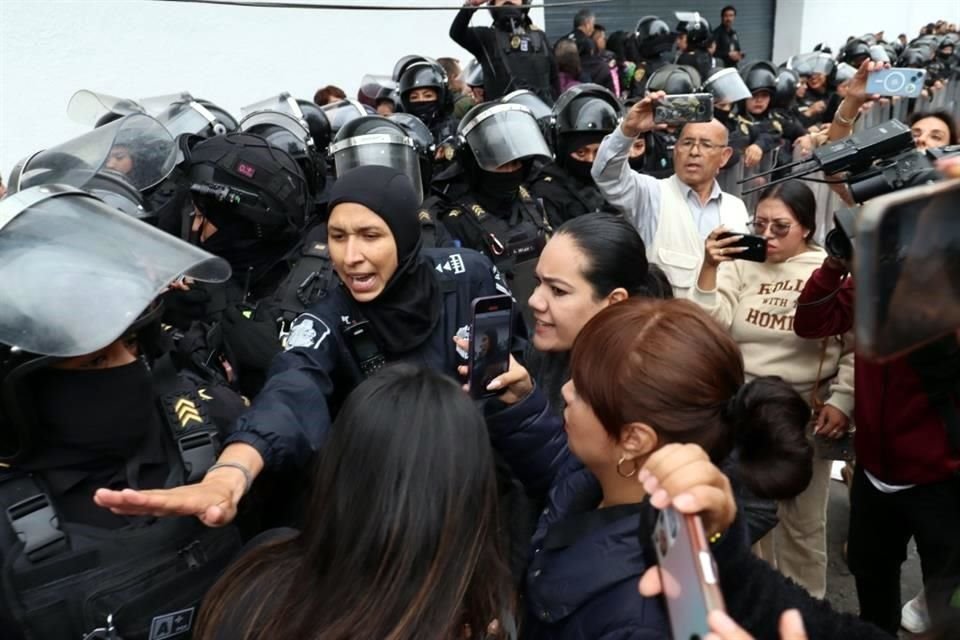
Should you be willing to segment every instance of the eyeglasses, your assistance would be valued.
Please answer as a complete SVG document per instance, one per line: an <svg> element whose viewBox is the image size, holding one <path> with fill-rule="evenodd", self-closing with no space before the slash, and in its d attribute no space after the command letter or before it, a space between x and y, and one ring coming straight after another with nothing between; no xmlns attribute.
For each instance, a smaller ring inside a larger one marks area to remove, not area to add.
<svg viewBox="0 0 960 640"><path fill-rule="evenodd" d="M765 232L769 225L772 234L776 237L785 237L790 231L795 224L791 223L785 223L777 221L770 222L763 220L755 219L748 224L756 234L761 235Z"/></svg>
<svg viewBox="0 0 960 640"><path fill-rule="evenodd" d="M699 146L703 152L710 153L718 151L725 146L706 140L700 140L688 138L683 138L677 142L676 146L684 151L688 152L692 150L694 146Z"/></svg>

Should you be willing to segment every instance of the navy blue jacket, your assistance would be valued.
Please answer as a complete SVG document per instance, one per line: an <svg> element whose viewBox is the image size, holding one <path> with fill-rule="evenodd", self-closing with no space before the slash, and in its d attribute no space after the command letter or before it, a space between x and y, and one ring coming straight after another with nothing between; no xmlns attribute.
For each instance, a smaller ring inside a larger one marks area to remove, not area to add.
<svg viewBox="0 0 960 640"><path fill-rule="evenodd" d="M342 401L364 379L342 336L342 328L356 320L350 295L338 282L318 303L294 320L285 351L275 357L270 367L266 384L247 412L240 417L226 443L243 442L255 447L264 460L267 468L302 468L319 448ZM474 298L509 293L499 273L483 254L467 249L425 249L420 253L434 266L444 299L442 317L430 337L421 345L405 353L389 356L389 361L403 361L428 366L458 378L457 366L463 363L451 338L471 322L471 303Z"/></svg>
<svg viewBox="0 0 960 640"><path fill-rule="evenodd" d="M562 419L553 413L539 388L518 404L486 416L493 444L529 491L549 493L533 539L524 592L527 608L523 640L638 640L670 638L667 613L660 599L643 598L637 591L639 579L648 567L648 550L641 543L641 521L651 522L648 503L596 509L603 495L598 481L569 450ZM780 613L789 608L799 609L810 637L819 640L881 640L888 637L883 631L850 615L837 613L751 553L745 517L739 517L712 548L728 613L756 638L777 638Z"/></svg>

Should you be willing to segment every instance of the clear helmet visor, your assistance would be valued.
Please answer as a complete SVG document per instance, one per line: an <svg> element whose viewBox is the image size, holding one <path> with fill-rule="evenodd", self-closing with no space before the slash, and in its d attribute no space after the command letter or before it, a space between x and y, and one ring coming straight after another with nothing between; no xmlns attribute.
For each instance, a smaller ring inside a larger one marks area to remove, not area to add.
<svg viewBox="0 0 960 640"><path fill-rule="evenodd" d="M140 192L162 182L172 172L177 160L177 146L169 131L158 121L144 114L137 113L121 118L78 137L34 155L23 166L18 176L17 187L21 190L37 185L60 183L83 189L99 174L106 173L125 181Z"/></svg>
<svg viewBox="0 0 960 640"><path fill-rule="evenodd" d="M144 112L143 106L132 100L86 90L79 90L70 99L67 109L67 114L73 121L83 125L92 127L96 126L107 116L113 115L119 118L126 115Z"/></svg>
<svg viewBox="0 0 960 640"><path fill-rule="evenodd" d="M419 199L423 201L423 188L421 176L419 156L412 140L398 135L386 134L369 134L346 139L332 144L330 150L334 159L337 176L341 177L350 171L360 166L371 165L379 165L391 167L408 176Z"/></svg>
<svg viewBox="0 0 960 640"><path fill-rule="evenodd" d="M308 152L308 148L313 144L309 131L300 120L284 113L267 111L261 111L247 115L239 124L240 130L264 137L273 145L285 151L295 157L299 157Z"/></svg>
<svg viewBox="0 0 960 640"><path fill-rule="evenodd" d="M749 98L753 95L736 69L732 68L727 68L719 71L710 77L704 84L704 91L711 93L714 97L714 102L723 102L732 104Z"/></svg>
<svg viewBox="0 0 960 640"><path fill-rule="evenodd" d="M553 156L533 114L525 107L518 105L498 105L480 113L469 123L463 126L461 130L480 168L487 171L494 171L498 168L513 161L535 158L539 158L549 161Z"/></svg>
<svg viewBox="0 0 960 640"><path fill-rule="evenodd" d="M392 76L386 75L366 74L361 80L360 92L369 99L376 99L384 90L393 91L397 91L399 86L397 81L393 80Z"/></svg>
<svg viewBox="0 0 960 640"><path fill-rule="evenodd" d="M224 260L126 215L90 195L65 187L57 185L38 187L11 195L0 202L0 276L6 284L0 289L0 342L32 353L69 358L94 352L121 337L150 303L181 275L208 282L221 282L230 277L230 267Z"/></svg>
<svg viewBox="0 0 960 640"><path fill-rule="evenodd" d="M305 122L305 117L297 101L289 93L285 92L246 106L241 108L241 117L247 117L251 114L258 112L275 112L285 114L300 122Z"/></svg>

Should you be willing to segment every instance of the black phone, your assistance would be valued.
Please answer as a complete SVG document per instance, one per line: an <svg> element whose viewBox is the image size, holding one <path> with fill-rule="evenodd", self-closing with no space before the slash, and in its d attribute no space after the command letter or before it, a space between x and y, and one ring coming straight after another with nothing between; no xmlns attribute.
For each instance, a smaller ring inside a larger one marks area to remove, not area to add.
<svg viewBox="0 0 960 640"><path fill-rule="evenodd" d="M741 239L729 246L732 247L746 247L747 250L735 255L731 254L731 258L759 262L765 262L767 255L767 240L762 236L747 234L741 234L733 232L723 232L717 236L717 240L721 240L727 238L738 235L742 235Z"/></svg>
<svg viewBox="0 0 960 640"><path fill-rule="evenodd" d="M368 321L360 321L343 328L343 336L350 352L364 376L370 376L386 364L386 360L373 336Z"/></svg>
<svg viewBox="0 0 960 640"><path fill-rule="evenodd" d="M709 633L707 619L709 612L714 610L725 611L724 601L719 585L718 572L700 516L680 514L670 507L660 512L654 531L652 540L656 553L664 598L666 602L673 640L699 640Z"/></svg>
<svg viewBox="0 0 960 640"><path fill-rule="evenodd" d="M508 294L474 299L472 303L473 312L470 332L469 387L471 396L476 399L487 398L498 394L502 391L487 391L487 387L492 380L506 372L509 367L510 347L512 340L513 308L513 298Z"/></svg>
<svg viewBox="0 0 960 640"><path fill-rule="evenodd" d="M679 125L692 122L710 122L713 117L713 95L708 93L696 93L694 94L685 94L667 95L656 103L654 110L654 122L658 124Z"/></svg>

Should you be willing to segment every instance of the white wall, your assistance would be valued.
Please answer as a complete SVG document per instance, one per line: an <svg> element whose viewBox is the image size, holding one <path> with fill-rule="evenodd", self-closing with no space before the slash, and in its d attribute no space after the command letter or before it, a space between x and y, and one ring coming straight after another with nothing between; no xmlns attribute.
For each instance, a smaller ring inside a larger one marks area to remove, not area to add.
<svg viewBox="0 0 960 640"><path fill-rule="evenodd" d="M68 119L65 110L71 95L81 87L117 96L137 98L188 90L196 97L208 99L238 115L240 107L283 91L308 100L321 85L336 84L355 97L364 73L390 74L395 61L407 53L456 57L465 62L470 56L447 37L455 12L372 12L218 6L141 0L0 0L0 172L5 180L16 161L38 149L49 147L86 131ZM414 6L420 4L460 6L463 0L337 0L338 4L399 5ZM475 24L489 24L488 12L474 18ZM542 26L542 9L531 15Z"/></svg>
<svg viewBox="0 0 960 640"><path fill-rule="evenodd" d="M801 51L810 51L818 43L827 42L836 54L849 37L884 31L887 39L892 41L901 33L906 33L910 39L917 36L921 27L940 19L960 24L960 0L778 0L774 50L774 58L777 63L783 62L788 56Z"/></svg>

